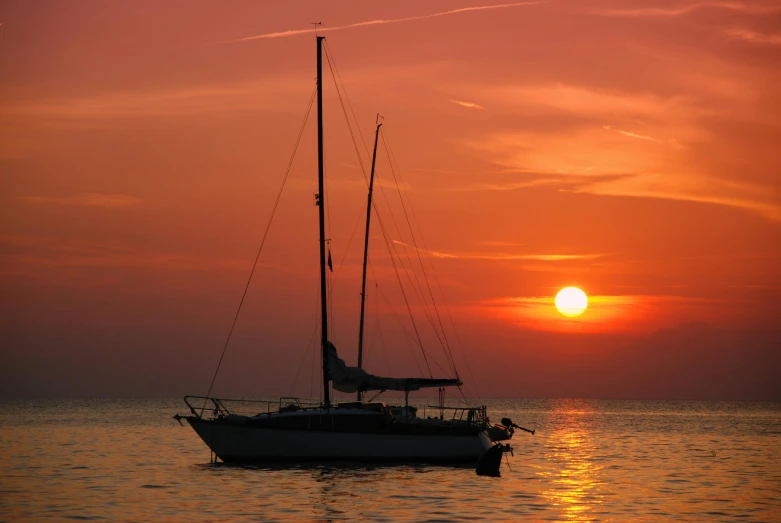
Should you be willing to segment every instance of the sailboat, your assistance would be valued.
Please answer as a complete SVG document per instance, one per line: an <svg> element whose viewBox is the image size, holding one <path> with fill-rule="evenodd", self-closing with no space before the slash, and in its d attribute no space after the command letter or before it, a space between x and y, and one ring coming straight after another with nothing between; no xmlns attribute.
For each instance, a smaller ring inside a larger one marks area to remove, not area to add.
<svg viewBox="0 0 781 523"><path fill-rule="evenodd" d="M376 376L365 371L361 366L369 223L378 137L381 124L377 126L369 191L364 258L359 346L359 367L348 366L328 338L328 314L327 297L322 93L322 45L324 37L316 36L317 48L318 186L317 202L319 218L319 257L323 401L317 405L308 405L295 398L281 398L277 404L265 402L265 412L241 413L231 406L231 400L199 396L185 396L191 414L174 416L178 421L185 420L221 461L232 463L288 461L300 462L345 460L350 461L399 461L410 462L475 461L487 450L512 436L513 424L507 418L504 425L490 425L485 406L449 408L439 405L439 417L417 417L408 405L408 393L425 388L461 387L462 383L459 378L395 378ZM381 402L363 402L361 394L368 391L389 391L402 391L405 396L405 407L391 407ZM331 401L330 386L339 391L358 394L356 401L339 403Z"/></svg>

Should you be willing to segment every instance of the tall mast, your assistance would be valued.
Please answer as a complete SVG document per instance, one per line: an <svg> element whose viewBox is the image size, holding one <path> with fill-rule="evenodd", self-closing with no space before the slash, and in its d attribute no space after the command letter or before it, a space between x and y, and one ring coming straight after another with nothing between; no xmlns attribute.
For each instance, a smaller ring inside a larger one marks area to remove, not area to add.
<svg viewBox="0 0 781 523"><path fill-rule="evenodd" d="M323 395L325 407L330 407L328 364L328 336L326 262L325 209L324 176L323 127L322 86L322 41L324 37L316 36L317 48L317 92L318 158L318 192L316 200L319 208L319 228L320 240L319 253L320 257L321 307L322 317L321 321L322 349Z"/></svg>
<svg viewBox="0 0 781 523"><path fill-rule="evenodd" d="M358 352L358 367L362 368L363 349L365 314L366 280L368 253L371 211L372 207L372 199L376 160L376 155L380 128L382 124L378 123L376 128L375 141L372 160L368 196L364 250L362 280L359 333ZM362 394L359 390L356 397L360 402Z"/></svg>

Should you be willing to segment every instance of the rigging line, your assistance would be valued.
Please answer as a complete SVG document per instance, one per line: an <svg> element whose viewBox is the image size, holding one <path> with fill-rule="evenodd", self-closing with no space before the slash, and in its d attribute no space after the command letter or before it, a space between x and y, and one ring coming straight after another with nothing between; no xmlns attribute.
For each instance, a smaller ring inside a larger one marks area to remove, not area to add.
<svg viewBox="0 0 781 523"><path fill-rule="evenodd" d="M420 301L423 306L423 311L434 332L438 337L437 329L427 303L422 287L414 270L414 267L408 252L408 246L402 241L397 242L390 240L392 251L389 248L389 254L391 257L395 254L414 293L416 298ZM380 189L380 193L385 201L395 230L399 238L403 238L391 206L385 191L384 185L378 176L375 183ZM382 224L382 215L381 215L375 199L373 205L377 219ZM401 256L399 251L396 246L399 242L404 250L407 260L409 260L409 268L405 262L405 257ZM386 228L384 234L388 234ZM442 345L442 339L438 340ZM414 280L410 274L414 275Z"/></svg>
<svg viewBox="0 0 781 523"><path fill-rule="evenodd" d="M362 132L348 95L347 91L338 69L335 59L332 55L327 41L324 40L326 50L326 54L329 59L329 68L332 61L333 63L333 68L336 72L336 76L340 83L349 107L357 128L360 137L368 156L370 157L371 153Z"/></svg>
<svg viewBox="0 0 781 523"><path fill-rule="evenodd" d="M377 290L383 301L401 329L408 342L413 344L417 344L417 341L414 336L406 327L383 292L382 292L378 286ZM422 376L424 373L417 356L416 352L413 352L413 359L417 369Z"/></svg>
<svg viewBox="0 0 781 523"><path fill-rule="evenodd" d="M419 333L403 284L394 260L393 253L395 252L396 256L400 261L406 277L418 297L423 303L425 315L436 335L436 327L424 301L421 295L422 289L419 291L419 285L417 286L410 276L407 268L403 263L403 259L399 254L394 243L390 238L379 214L378 219L382 231L383 237L396 273L398 283L406 304L411 323L412 323L417 337L417 341L426 362L426 366L430 369L428 362L428 356ZM438 368L447 374L445 370L436 359L432 359ZM451 372L455 373L451 368Z"/></svg>
<svg viewBox="0 0 781 523"><path fill-rule="evenodd" d="M391 313L401 329L402 333L406 337L408 342L411 341L413 345L416 344L416 339L408 330L385 295L382 291L371 263L369 263L369 268L374 282L377 294L376 298L377 318L377 329L380 329L380 309L379 298L382 297L383 301L387 306L389 312ZM419 362L418 357L415 351L413 351L413 360L420 374L424 374ZM387 353L384 354L388 368L392 375L392 367L389 362ZM384 343L384 337L381 331L379 333L382 343Z"/></svg>
<svg viewBox="0 0 781 523"><path fill-rule="evenodd" d="M313 342L317 333L317 328L319 324L318 316L319 308L319 283L318 281L317 291L315 295L316 304L315 311L315 315L314 328L311 336L308 343L307 342L306 350L303 356L295 377L293 381L289 392L289 396L292 396L295 385L306 360L307 356L309 355L310 347L314 346Z"/></svg>
<svg viewBox="0 0 781 523"><path fill-rule="evenodd" d="M385 241L389 241L393 251L389 250L389 255L392 257L394 253L398 259L406 277L416 296L423 305L424 312L435 333L437 332L421 286L417 280L417 276L412 265L411 258L407 252L405 242L400 242L405 250L406 257L410 262L410 267L408 268L396 247L396 243L388 237ZM387 235L387 229L385 229L382 221L382 217L375 207L375 213L383 231L383 234ZM390 214L392 221L399 237L403 238L391 210ZM384 199L385 199L390 211L390 205L385 194L382 184L379 179L377 181ZM410 276L410 272L415 276L415 280Z"/></svg>
<svg viewBox="0 0 781 523"><path fill-rule="evenodd" d="M424 312L436 335L437 330L423 293L421 285L415 282L409 272L415 273L411 266L408 268L404 262L404 258L401 257L395 243L391 241L383 221L375 200L373 207L382 231L384 240L394 267L399 285L405 300L409 314L417 335L417 342L426 361L426 366L430 369L428 362L428 357L419 334L407 297L402 284L397 265L394 260L394 253L404 271L404 275L409 282L416 296L424 306ZM378 178L377 183L380 187L382 194L390 210L390 204L385 193L382 183ZM403 237L393 214L391 210L391 219L399 237ZM444 369L434 360L436 365L445 373ZM458 374L452 368L451 370L452 374Z"/></svg>
<svg viewBox="0 0 781 523"><path fill-rule="evenodd" d="M383 333L380 329L380 324L379 326L380 321L378 316L377 323L377 327L376 334L379 339L379 344L381 349L390 375L393 375L392 367L389 360L386 346Z"/></svg>
<svg viewBox="0 0 781 523"><path fill-rule="evenodd" d="M379 343L382 350L383 356L391 376L393 375L392 368L389 357L380 323L381 321L381 317L379 313L379 292L376 297L376 306L377 312L375 333L379 338ZM375 286L378 290L379 285L375 282Z"/></svg>
<svg viewBox="0 0 781 523"><path fill-rule="evenodd" d="M474 383L474 390L478 400L482 403L482 396L479 389L478 383L474 376L471 363L467 356L455 322L436 270L433 263L432 257L425 241L425 237L423 234L415 214L414 206L410 205L410 210L421 240L426 258L433 274L437 288L441 297L456 340L456 344L463 360L466 365L470 383ZM385 142L390 153L390 161L395 163L399 172L399 178L402 178L401 170L398 167L398 163L395 156L389 135L386 142ZM409 193L405 193L409 201Z"/></svg>
<svg viewBox="0 0 781 523"><path fill-rule="evenodd" d="M385 295L381 290L377 289L383 301L388 308L401 329L408 342L416 345L419 341L415 337L404 325L404 323L399 316L393 309L393 306ZM413 351L413 358L415 361L415 365L420 373L423 374L423 370L420 366L418 358ZM437 368L446 374L445 368L444 370L437 360L432 359ZM426 357L426 350L422 350L424 361ZM426 361L426 366L428 366L428 362Z"/></svg>
<svg viewBox="0 0 781 523"><path fill-rule="evenodd" d="M366 314L367 320L371 318L374 320L371 324L367 326L367 335L368 341L363 348L363 364L364 368L369 368L369 361L368 357L370 354L374 356L373 352L376 348L376 344L377 330L379 326L379 312L377 306L373 310L369 308L373 305L370 301ZM375 295L375 303L378 303L376 298L379 298Z"/></svg>
<svg viewBox="0 0 781 523"><path fill-rule="evenodd" d="M395 311L392 305L385 294L378 288L377 289L386 305L391 313L393 315L407 340L408 341L417 344L417 341L414 334L410 333L409 331L401 319ZM418 370L422 372L422 368Z"/></svg>
<svg viewBox="0 0 781 523"><path fill-rule="evenodd" d="M387 196L385 192L385 189L381 179L375 172L376 180L376 185L380 188L380 192L386 204L393 225L399 238L403 238L397 223ZM378 220L381 220L380 214L375 202L373 200L373 206L375 210L375 214L378 216ZM403 259L399 255L397 251L397 256L399 256L399 260L403 267L404 266ZM413 286L413 290L417 290L411 280L409 281ZM394 251L395 250L395 243L394 246Z"/></svg>
<svg viewBox="0 0 781 523"><path fill-rule="evenodd" d="M331 320L329 323L330 332L329 337L336 346L336 321L333 312L333 268L330 272L326 271L327 285L327 301L328 313ZM325 209L326 213L326 222L325 226L326 234L326 244L327 254L330 259L331 255L331 235L330 226L331 222L330 211L330 205L326 205ZM323 175L324 183L325 201L330 201L328 189L328 183L326 154L323 150Z"/></svg>
<svg viewBox="0 0 781 523"><path fill-rule="evenodd" d="M359 152L352 126L343 101L341 91L343 91L346 99L354 118L363 144L368 154L368 147L362 133L350 101L345 87L337 68L326 43L326 58L339 99L351 137L359 163L360 164L362 173L367 184L369 183L366 173L366 171L360 152ZM410 277L402 258L399 255L399 260L404 270L407 277L424 306L424 310L441 345L442 345L442 340L439 335L435 326L426 302L424 293L422 291L422 287L419 292L418 290ZM451 355L448 363L450 364L452 372L457 376L458 375L456 367ZM384 191L384 188L380 182L381 191L388 207L390 210L390 205ZM402 236L391 210L391 217L400 238ZM439 316L432 294L432 304L434 305L438 318ZM375 213L379 215L379 212L373 202L373 207L375 207ZM445 336L445 344L447 344L447 340L443 330L443 336ZM339 89L339 83L342 83L342 90ZM412 231L408 218L407 218L410 231ZM403 200L400 192L400 197L403 207ZM413 233L413 244L415 241ZM404 209L405 214L406 216L406 209ZM337 72L333 72L335 68ZM425 276L425 268L423 271ZM421 287L419 283L417 287ZM417 257L420 257L419 252ZM430 284L429 286L429 293L430 291ZM446 360L448 357L446 353ZM449 345L447 350L449 351ZM441 319L439 323L441 324Z"/></svg>
<svg viewBox="0 0 781 523"><path fill-rule="evenodd" d="M414 247L429 293L431 300L442 334L444 341L443 349L446 349L446 354L453 371L458 375L456 367L444 327L431 287L422 259L407 211L403 196L401 186L400 188L396 174L396 170L393 166L393 159L386 139L383 135L383 143L391 165L391 169L405 216L413 242Z"/></svg>
<svg viewBox="0 0 781 523"><path fill-rule="evenodd" d="M408 268L396 247L396 242L392 242L393 250L396 254L407 278L417 298L419 299L423 306L424 313L441 345L443 344L442 340L439 335L427 302L425 298L425 294L415 272L411 257L408 252L408 247L404 242L400 242L409 261L410 267ZM376 183L380 188L380 192L388 208L394 227L399 238L403 237L395 218L383 184L381 180L377 178ZM378 221L382 220L381 216L375 202L373 202ZM415 277L415 281L410 275L410 271ZM454 369L453 374L458 374Z"/></svg>
<svg viewBox="0 0 781 523"><path fill-rule="evenodd" d="M462 399L465 404L469 404L469 400L464 392L464 390L462 390L462 387L457 387L458 390L461 395Z"/></svg>
<svg viewBox="0 0 781 523"><path fill-rule="evenodd" d="M345 260L349 251L349 249L357 231L357 229L361 222L365 212L365 205L360 205L360 211L358 216L351 236L346 249L340 262L338 268L334 277L332 287L335 286L340 274Z"/></svg>
<svg viewBox="0 0 781 523"><path fill-rule="evenodd" d="M414 249L416 253L429 293L432 305L436 314L437 318L444 340L444 344L443 348L447 348L446 356L450 355L450 362L455 372L455 364L450 353L450 349L446 334L427 275L422 260L410 219L408 215L401 188L396 174L396 170L393 165L393 159L389 150L387 142L383 135L383 143L390 162L392 175L393 175L399 197L413 242ZM399 179L401 175L399 172Z"/></svg>
<svg viewBox="0 0 781 523"><path fill-rule="evenodd" d="M313 397L312 386L313 388L316 365L319 356L314 348L315 348L314 340L310 341L313 350L312 353L312 363L310 375L310 383L309 398L312 399ZM318 315L315 322L315 333L320 327L320 319ZM320 314L320 305L319 300L316 309L316 314ZM318 290L318 297L319 299L319 288ZM319 387L319 390L322 390L322 387Z"/></svg>
<svg viewBox="0 0 781 523"><path fill-rule="evenodd" d="M436 285L442 298L456 341L463 360L466 364L470 382L474 384L474 388L478 399L482 402L482 398L469 360L466 355L466 353L448 303L446 298L437 272L434 266L432 258L425 241L425 238L420 227L420 224L415 215L414 206L411 205L410 208L412 216L418 231L424 251L433 275L435 279ZM387 146L390 153L391 161L396 163L398 169L398 163L395 156L389 136L387 136ZM403 177L399 168L399 178ZM409 201L409 195L405 192ZM384 134L387 135L387 128Z"/></svg>
<svg viewBox="0 0 781 523"><path fill-rule="evenodd" d="M383 233L383 239L384 239L390 255L391 263L394 269L404 301L408 310L415 334L420 347L423 354L426 365L429 371L429 376L433 378L433 374L431 370L425 350L416 324L412 312L406 293L402 284L398 269L392 255L389 237L382 220L378 218L378 222Z"/></svg>
<svg viewBox="0 0 781 523"><path fill-rule="evenodd" d="M432 377L428 355L425 349L416 323L405 291L401 281L399 273L394 261L393 256L389 249L390 257L395 271L401 292L405 302L410 319L415 333L415 337L411 338L413 342L417 341L423 355L425 362L430 374ZM386 245L391 244L389 237L385 228L381 220L377 220L380 222L381 228ZM447 372L439 363L436 359L431 359L434 363L442 372L447 374ZM399 322L403 329L403 323ZM405 273L409 280L409 275ZM393 308L388 304L391 309Z"/></svg>
<svg viewBox="0 0 781 523"><path fill-rule="evenodd" d="M418 280L418 276L414 269L408 250L407 245L403 242L397 242L390 240L393 250L398 258L404 271L405 275L423 308L423 312L440 344L444 348L443 342L433 318L421 284ZM401 244L407 258L411 266L408 268L396 247L397 243ZM451 366L451 372L457 375L457 373L452 367L452 365L448 359L448 362ZM381 219L378 214L378 221L381 221ZM383 234L388 234L385 230ZM402 234L397 230L400 236Z"/></svg>
<svg viewBox="0 0 781 523"><path fill-rule="evenodd" d="M287 180L310 113L316 94L316 87L310 98L300 129L279 190L276 197L268 223L265 230L251 270L235 315L221 355L206 396L209 397L211 393L227 349L236 325L241 309L245 299L261 253L264 246L277 209L280 201L283 190ZM204 400L204 407L205 409L206 400Z"/></svg>
<svg viewBox="0 0 781 523"><path fill-rule="evenodd" d="M335 60L332 67L332 58L326 44L326 58L328 63L339 99L348 128L361 169L366 184L369 185L369 180L367 175L365 166L358 148L352 126L342 98L341 91L344 91L345 97L352 112L352 107L337 68L334 74L335 64ZM399 236L402 237L394 216L391 209L389 201L385 193L384 188L376 173L375 174L380 191L387 205L395 228ZM365 142L353 110L353 118L354 118L365 149L369 153L368 145ZM376 202L372 201L372 206L378 216L380 211L376 206ZM342 90L340 90L337 81L337 76L342 84ZM399 257L400 263L404 266L403 260Z"/></svg>
<svg viewBox="0 0 781 523"><path fill-rule="evenodd" d="M366 172L365 166L357 144L350 120L346 110L342 96L342 90L345 94L349 105L350 102L343 84L341 91L337 82L338 70L334 73L335 63L332 64L332 58L326 44L325 48L326 52L326 60L329 66L334 84L340 103L356 154L365 181L368 187L369 181ZM351 243L354 238L357 227L364 212L363 207L361 207L361 213L360 213L347 248L340 264L339 270L334 278L334 285L338 278L342 264L347 255ZM356 118L356 125L360 135L360 127L357 123ZM340 76L338 81L342 82ZM362 141L363 137L361 133Z"/></svg>
<svg viewBox="0 0 781 523"><path fill-rule="evenodd" d="M368 357L375 348L376 336L376 321L379 317L379 309L372 309L372 303L366 299L370 294L369 287L372 281L376 285L376 281L370 279L370 277L367 273L366 280L366 287L363 298L366 304L365 319L365 342L362 349L363 353L362 366L365 370L369 368L369 361ZM371 262L367 256L367 271Z"/></svg>
<svg viewBox="0 0 781 523"><path fill-rule="evenodd" d="M416 339L422 353L426 362L426 366L430 369L428 362L428 356L419 333L403 283L394 259L394 252L400 263L406 277L419 299L420 295L416 286L409 274L409 271L403 262L403 258L399 254L385 227L380 215L377 215L377 220L380 226L385 244L398 281L400 290L404 298L408 313L416 335L413 341Z"/></svg>
<svg viewBox="0 0 781 523"><path fill-rule="evenodd" d="M350 120L347 114L341 92L332 65L329 51L326 46L326 58L340 103L354 147L361 169L364 179L368 186L369 181L366 173L366 169L357 144ZM332 318L333 318L333 302L332 297L333 293L329 291L329 305ZM339 271L330 286L332 291L341 268L341 263ZM333 321L332 333L334 333L334 342L335 340L335 321ZM357 229L357 223L350 240L351 243ZM348 252L346 249L342 260L343 262ZM329 209L329 224L330 222L330 207Z"/></svg>
<svg viewBox="0 0 781 523"><path fill-rule="evenodd" d="M356 126L360 135L365 148L368 154L368 147L362 133L359 125L356 118L350 101L343 83L337 69L335 74L334 70L336 66L335 61L332 57L327 44L326 45L326 56L327 62L333 78L335 86L342 108L348 127L359 162L361 166L362 173L367 184L369 182L367 178L365 167L362 160L355 138L349 118L346 111L337 80L337 76L339 81L342 85L342 91L344 91L345 97L350 108L354 118L356 122ZM403 267L408 278L413 285L413 289L417 292L417 290L408 273L403 261L401 257L398 258ZM430 312L427 311L427 305L424 298L419 295L419 297L424 305L424 310L426 310L428 316L430 316ZM391 217L398 232L401 238L401 235L392 213L391 211ZM381 191L385 200L389 204L385 195L384 190L381 185ZM436 333L436 328L433 324L433 320L429 317L429 319L432 323L432 328L433 326ZM457 372L453 366L453 372L457 375ZM375 211L378 215L379 213L375 207ZM438 333L436 337L439 337ZM421 344L421 350L422 348L422 342ZM453 365L451 362L451 367ZM414 242L414 236L413 239Z"/></svg>
<svg viewBox="0 0 781 523"><path fill-rule="evenodd" d="M331 62L330 55L326 47L326 58L340 103L356 153L364 178L368 186L369 182L366 171L352 128L337 81Z"/></svg>
<svg viewBox="0 0 781 523"><path fill-rule="evenodd" d="M383 199L385 201L391 220L399 238L403 238L391 207L390 202L386 194L384 185L377 172L375 172L376 186L378 186ZM420 284L416 286L409 275L409 270L405 264L403 259L398 253L394 243L393 250L395 251L401 265L404 270L408 280L417 296L425 305L425 301L422 295L422 290L419 290ZM378 221L382 220L379 207L377 205L377 199L372 200L372 206ZM367 187L369 182L366 179ZM365 172L364 177L366 178Z"/></svg>
<svg viewBox="0 0 781 523"><path fill-rule="evenodd" d="M365 369L370 368L369 359L369 355L374 356L373 352L376 347L376 342L378 322L379 316L378 311L370 309L372 305L370 301L366 309L366 342L363 347L362 366ZM375 316L371 316L373 312ZM368 291L365 295L368 296ZM370 319L374 321L369 322Z"/></svg>

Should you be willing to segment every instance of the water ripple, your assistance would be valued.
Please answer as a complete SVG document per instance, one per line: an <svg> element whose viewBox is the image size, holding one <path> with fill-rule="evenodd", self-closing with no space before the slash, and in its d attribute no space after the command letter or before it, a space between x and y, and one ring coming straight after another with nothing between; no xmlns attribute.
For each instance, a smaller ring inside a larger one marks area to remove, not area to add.
<svg viewBox="0 0 781 523"><path fill-rule="evenodd" d="M51 519L126 521L483 521L656 521L673 519L691 521L781 521L781 408L778 404L556 400L494 400L488 406L495 418L507 415L537 429L537 435L515 434L515 453L498 478L477 477L470 467L305 464L292 467L242 467L208 463L210 453L188 428L179 427L169 416L182 408L176 400L140 400L37 402L6 402L0 405L0 510L3 520L24 522Z"/></svg>

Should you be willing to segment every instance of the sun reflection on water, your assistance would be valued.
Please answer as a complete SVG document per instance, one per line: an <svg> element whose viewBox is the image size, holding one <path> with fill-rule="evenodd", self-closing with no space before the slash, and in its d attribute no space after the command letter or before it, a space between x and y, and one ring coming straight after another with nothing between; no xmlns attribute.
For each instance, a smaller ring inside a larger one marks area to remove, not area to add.
<svg viewBox="0 0 781 523"><path fill-rule="evenodd" d="M538 474L543 476L550 487L542 491L542 495L551 505L559 508L559 512L565 521L585 521L593 519L592 513L597 506L602 503L604 496L600 488L603 483L600 478L601 466L595 464L594 456L595 446L592 438L583 426L582 420L585 413L581 408L577 410L565 407L553 413L565 420L563 428L549 434L545 445L547 458L555 465L553 471L542 471Z"/></svg>

